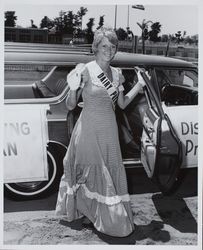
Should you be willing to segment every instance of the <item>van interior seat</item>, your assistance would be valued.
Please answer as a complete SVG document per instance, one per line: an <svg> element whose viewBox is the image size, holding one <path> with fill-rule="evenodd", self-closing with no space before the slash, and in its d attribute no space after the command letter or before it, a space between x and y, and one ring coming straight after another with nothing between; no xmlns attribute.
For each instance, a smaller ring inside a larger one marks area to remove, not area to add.
<svg viewBox="0 0 203 250"><path fill-rule="evenodd" d="M42 80L36 81L33 85L33 90L35 93L36 98L48 98L56 96L62 93L62 92L65 88L67 85L66 79L67 75L70 71L73 68L67 67L55 66Z"/></svg>

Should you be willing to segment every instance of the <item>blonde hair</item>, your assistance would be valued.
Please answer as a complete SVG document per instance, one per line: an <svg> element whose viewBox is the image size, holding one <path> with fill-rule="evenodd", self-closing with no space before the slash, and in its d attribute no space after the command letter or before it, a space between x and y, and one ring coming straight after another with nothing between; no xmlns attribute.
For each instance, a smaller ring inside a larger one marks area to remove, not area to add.
<svg viewBox="0 0 203 250"><path fill-rule="evenodd" d="M99 43L101 42L104 37L106 37L112 44L116 46L117 49L118 45L118 40L117 36L115 32L112 28L108 27L101 27L101 28L95 31L94 35L94 39L92 45L92 50L95 55L97 52Z"/></svg>

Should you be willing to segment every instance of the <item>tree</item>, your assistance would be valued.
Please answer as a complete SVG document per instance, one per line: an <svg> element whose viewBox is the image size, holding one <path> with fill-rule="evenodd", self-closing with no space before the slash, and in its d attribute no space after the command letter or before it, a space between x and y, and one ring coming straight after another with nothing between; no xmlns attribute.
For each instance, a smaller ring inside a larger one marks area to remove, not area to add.
<svg viewBox="0 0 203 250"><path fill-rule="evenodd" d="M31 20L31 28L37 28L37 26L35 25L33 20L31 18L30 22Z"/></svg>
<svg viewBox="0 0 203 250"><path fill-rule="evenodd" d="M142 23L138 23L137 21L138 26L141 28L141 32L142 46L142 50L144 55L145 53L145 40L147 40L149 36L148 27L149 23L153 23L153 22L149 20L150 21L145 21L145 19L143 19Z"/></svg>
<svg viewBox="0 0 203 250"><path fill-rule="evenodd" d="M118 40L126 40L128 35L126 31L122 28L120 28L116 30L116 35L117 33Z"/></svg>
<svg viewBox="0 0 203 250"><path fill-rule="evenodd" d="M172 35L168 35L168 39L166 47L165 56L168 56L170 43L172 40L174 36Z"/></svg>
<svg viewBox="0 0 203 250"><path fill-rule="evenodd" d="M182 36L181 31L177 31L179 32L175 33L176 41L178 44L183 41L183 40Z"/></svg>
<svg viewBox="0 0 203 250"><path fill-rule="evenodd" d="M161 37L161 42L168 42L169 38L170 37L166 34L163 34Z"/></svg>
<svg viewBox="0 0 203 250"><path fill-rule="evenodd" d="M128 40L132 40L134 35L132 31L131 31L129 27L126 28L127 32L127 38Z"/></svg>
<svg viewBox="0 0 203 250"><path fill-rule="evenodd" d="M151 25L151 30L149 32L149 40L154 42L158 42L161 41L161 37L157 35L161 32L161 24L158 22L156 22Z"/></svg>
<svg viewBox="0 0 203 250"><path fill-rule="evenodd" d="M174 33L176 34L171 36L171 41L172 41L179 44L180 42L184 42L185 37L186 33L186 31L183 31L183 35L181 31L177 31L177 33Z"/></svg>
<svg viewBox="0 0 203 250"><path fill-rule="evenodd" d="M192 39L194 44L197 45L198 45L198 35L197 34L192 36L191 35L191 39Z"/></svg>
<svg viewBox="0 0 203 250"><path fill-rule="evenodd" d="M62 34L63 30L63 15L66 13L64 11L60 11L59 13L59 17L54 18L54 24L56 29L56 33L58 33Z"/></svg>
<svg viewBox="0 0 203 250"><path fill-rule="evenodd" d="M176 36L174 34L170 34L169 37L171 42L177 43L176 42Z"/></svg>
<svg viewBox="0 0 203 250"><path fill-rule="evenodd" d="M73 34L73 33L75 29L75 14L74 16L73 11L68 11L67 15L64 15L64 29L63 31L64 33Z"/></svg>
<svg viewBox="0 0 203 250"><path fill-rule="evenodd" d="M50 29L54 27L54 21L50 19L46 16L43 16L45 17L41 20L40 27L41 28L46 28Z"/></svg>
<svg viewBox="0 0 203 250"><path fill-rule="evenodd" d="M15 27L16 25L17 16L15 16L15 11L6 11L5 14L5 27Z"/></svg>
<svg viewBox="0 0 203 250"><path fill-rule="evenodd" d="M100 16L99 23L97 29L101 28L104 24L104 15L102 16Z"/></svg>
<svg viewBox="0 0 203 250"><path fill-rule="evenodd" d="M94 34L92 29L94 25L94 18L90 18L88 23L86 24L87 26L86 33L88 44L91 44L93 41Z"/></svg>
<svg viewBox="0 0 203 250"><path fill-rule="evenodd" d="M82 29L82 22L83 16L85 16L88 11L88 9L83 7L80 7L80 9L77 13L78 18L79 16L80 23L79 21L80 27L79 27L81 31Z"/></svg>
<svg viewBox="0 0 203 250"><path fill-rule="evenodd" d="M184 42L187 44L191 45L193 42L192 38L190 36L186 36L188 37L185 37Z"/></svg>
<svg viewBox="0 0 203 250"><path fill-rule="evenodd" d="M73 33L75 29L75 24L74 22L75 16L72 11L67 11L69 12L64 11L60 11L59 13L59 17L56 17L54 20L54 24L56 28L56 32L60 33L61 35L64 34L73 34Z"/></svg>

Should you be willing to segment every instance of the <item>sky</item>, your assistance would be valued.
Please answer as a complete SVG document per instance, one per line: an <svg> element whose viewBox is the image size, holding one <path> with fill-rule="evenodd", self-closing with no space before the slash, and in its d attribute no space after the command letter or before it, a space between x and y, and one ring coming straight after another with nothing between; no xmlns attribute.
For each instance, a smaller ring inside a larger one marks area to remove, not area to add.
<svg viewBox="0 0 203 250"><path fill-rule="evenodd" d="M174 34L178 31L186 31L186 35L193 35L198 34L198 10L197 5L188 5L184 4L178 5L172 4L166 5L156 4L152 4L154 5L144 4L145 10L140 10L132 8L132 5L129 5L129 26L135 35L140 35L141 31L137 23L137 22L141 23L144 19L148 21L149 20L153 22L158 22L162 25L161 30L161 34ZM52 19L58 16L60 10L68 11L72 11L76 14L81 6L85 7L89 10L83 19L83 28L86 28L86 24L90 18L95 18L95 24L94 29L98 26L99 18L100 16L104 15L104 24L108 26L114 27L115 23L115 5L104 5L80 4L76 5L60 4L37 4L37 2L33 0L28 3L24 3L16 4L14 0L12 2L11 0L6 2L3 9L6 11L11 10L15 11L15 15L17 16L17 25L21 26L26 27L30 26L30 19L33 19L35 25L39 26L41 20L45 15ZM117 11L116 28L120 27L126 29L128 22L128 5L121 4L117 4Z"/></svg>

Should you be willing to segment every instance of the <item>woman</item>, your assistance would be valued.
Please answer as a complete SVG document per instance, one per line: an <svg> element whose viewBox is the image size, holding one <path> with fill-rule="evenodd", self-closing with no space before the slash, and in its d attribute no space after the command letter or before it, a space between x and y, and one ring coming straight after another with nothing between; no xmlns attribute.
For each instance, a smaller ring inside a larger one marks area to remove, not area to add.
<svg viewBox="0 0 203 250"><path fill-rule="evenodd" d="M92 48L95 55L96 60L84 65L80 65L68 75L67 79L70 89L66 102L68 109L71 110L76 106L79 96L82 94L84 105L83 109L73 131L67 152L64 158L64 174L61 180L56 208L56 215L66 215L69 222L79 218L85 217L89 219L97 230L101 232L112 236L123 237L127 236L134 230L133 217L130 204L130 198L127 189L126 173L123 165L119 142L117 124L114 110L117 103L123 110L137 94L142 87L143 82L138 84L129 92L124 97L122 84L124 78L118 69L111 67L110 64L116 53L118 44L117 36L113 30L108 28L101 28L95 32Z"/></svg>

